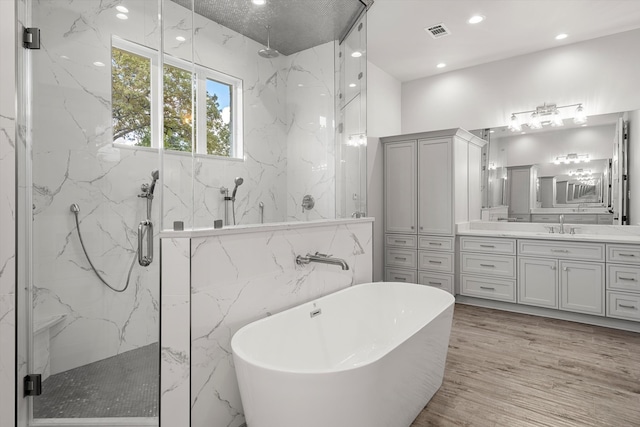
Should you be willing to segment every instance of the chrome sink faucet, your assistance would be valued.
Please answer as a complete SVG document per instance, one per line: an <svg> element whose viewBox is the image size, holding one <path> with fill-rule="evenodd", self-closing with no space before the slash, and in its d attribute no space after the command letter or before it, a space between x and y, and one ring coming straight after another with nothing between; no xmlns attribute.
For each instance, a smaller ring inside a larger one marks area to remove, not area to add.
<svg viewBox="0 0 640 427"><path fill-rule="evenodd" d="M565 234L564 229L564 214L560 214L559 217L560 226L559 229L559 234Z"/></svg>
<svg viewBox="0 0 640 427"><path fill-rule="evenodd" d="M314 262L326 264L337 265L341 266L342 270L349 270L349 267L346 261L342 259L332 257L332 255L322 254L317 251L314 255L307 253L306 257L302 257L301 255L296 256L296 264L301 265L305 265Z"/></svg>

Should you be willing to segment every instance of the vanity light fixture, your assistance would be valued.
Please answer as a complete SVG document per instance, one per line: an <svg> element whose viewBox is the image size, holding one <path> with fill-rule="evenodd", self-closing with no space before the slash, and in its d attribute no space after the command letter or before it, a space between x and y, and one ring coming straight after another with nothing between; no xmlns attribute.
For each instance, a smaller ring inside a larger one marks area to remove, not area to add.
<svg viewBox="0 0 640 427"><path fill-rule="evenodd" d="M515 133L521 131L521 123L518 116L528 114L529 118L526 124L530 129L540 129L545 125L550 125L554 127L559 127L564 125L563 116L560 111L562 109L577 107L572 115L567 117L573 117L574 123L579 124L583 124L587 122L587 117L584 111L582 104L573 104L561 106L554 104L545 104L541 106L537 106L535 110L531 110L512 113L508 128Z"/></svg>
<svg viewBox="0 0 640 427"><path fill-rule="evenodd" d="M562 163L566 164L575 163L580 163L582 162L586 163L590 162L590 154L583 154L572 153L562 156L557 156L552 162L557 165Z"/></svg>

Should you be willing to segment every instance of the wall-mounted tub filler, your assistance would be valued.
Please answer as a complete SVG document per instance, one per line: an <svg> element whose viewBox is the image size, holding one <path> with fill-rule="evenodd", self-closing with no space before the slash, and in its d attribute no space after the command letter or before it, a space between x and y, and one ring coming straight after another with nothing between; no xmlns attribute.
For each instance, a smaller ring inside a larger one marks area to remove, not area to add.
<svg viewBox="0 0 640 427"><path fill-rule="evenodd" d="M296 256L296 264L301 265L305 265L314 262L326 264L337 265L341 266L342 270L349 270L349 267L346 261L342 259L332 257L332 255L322 254L317 251L314 255L307 253L306 257L302 257L301 255Z"/></svg>

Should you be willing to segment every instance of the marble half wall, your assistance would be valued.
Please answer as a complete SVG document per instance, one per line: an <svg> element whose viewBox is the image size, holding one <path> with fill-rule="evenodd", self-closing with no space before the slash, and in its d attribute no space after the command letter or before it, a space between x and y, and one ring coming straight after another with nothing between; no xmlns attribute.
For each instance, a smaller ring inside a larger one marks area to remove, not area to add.
<svg viewBox="0 0 640 427"><path fill-rule="evenodd" d="M340 220L267 226L233 234L222 234L190 238L191 273L181 267L186 250L178 238L162 238L163 256L162 260L163 270L162 281L163 365L170 359L172 367L171 376L162 376L162 406L173 404L174 412L184 414L184 398L190 395L183 385L191 383L190 417L192 425L209 425L239 427L245 422L230 347L231 336L241 327L253 321L350 286L372 281L372 220L358 220ZM317 251L347 260L350 269L345 271L334 265L314 264L297 266L294 257ZM165 326L184 330L173 332L173 337L188 336L188 323L184 317L186 306L191 308L191 346L187 355L179 338L165 340ZM189 282L191 290L188 306L181 291L175 291ZM184 378L184 365L190 363L190 377ZM176 276L175 271L184 271L182 279ZM183 418L181 422L187 425L189 419Z"/></svg>

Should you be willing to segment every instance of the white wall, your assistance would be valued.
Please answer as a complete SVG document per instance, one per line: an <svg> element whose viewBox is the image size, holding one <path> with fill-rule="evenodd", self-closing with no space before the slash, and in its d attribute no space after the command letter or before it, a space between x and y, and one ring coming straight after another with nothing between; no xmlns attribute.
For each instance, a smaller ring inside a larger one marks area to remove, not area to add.
<svg viewBox="0 0 640 427"><path fill-rule="evenodd" d="M640 110L636 110L628 113L629 130L628 165L629 183L630 181L629 189L635 196L630 198L629 205L629 224L634 225L640 225L640 191L636 190L640 185Z"/></svg>
<svg viewBox="0 0 640 427"><path fill-rule="evenodd" d="M0 94L0 165L0 426L13 426L15 421L15 346L16 342L15 329L15 308L16 304L15 267L15 145L16 112L15 103L15 60L14 47L16 42L15 7L14 2L2 0L0 4Z"/></svg>
<svg viewBox="0 0 640 427"><path fill-rule="evenodd" d="M367 62L367 133L369 137L367 148L367 215L376 219L374 226L374 250L373 277L375 281L382 281L384 268L383 243L383 231L384 227L383 214L383 150L378 137L400 134L401 130L401 83L397 80L370 62Z"/></svg>
<svg viewBox="0 0 640 427"><path fill-rule="evenodd" d="M640 29L609 36L542 51L409 82L402 84L402 133L407 133L461 127L468 129L505 126L512 112L530 110L545 102L563 105L583 102L587 115L634 110L640 107L640 57L637 53L640 48Z"/></svg>

